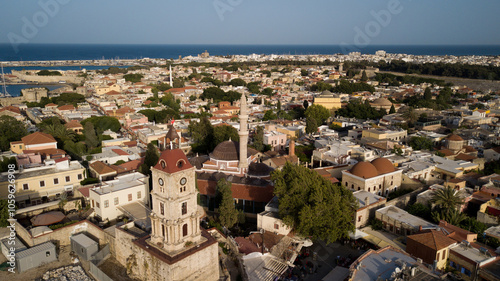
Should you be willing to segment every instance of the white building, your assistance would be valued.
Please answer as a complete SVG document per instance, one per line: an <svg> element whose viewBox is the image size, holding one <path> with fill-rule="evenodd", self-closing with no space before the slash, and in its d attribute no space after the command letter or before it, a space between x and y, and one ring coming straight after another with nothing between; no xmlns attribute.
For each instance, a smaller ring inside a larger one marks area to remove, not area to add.
<svg viewBox="0 0 500 281"><path fill-rule="evenodd" d="M149 186L148 177L140 173L139 172L118 176L113 180L103 182L101 186L89 189L89 197L96 214L103 220L111 220L115 219L124 213L120 210L122 206L133 203L139 203L148 206L149 202Z"/></svg>

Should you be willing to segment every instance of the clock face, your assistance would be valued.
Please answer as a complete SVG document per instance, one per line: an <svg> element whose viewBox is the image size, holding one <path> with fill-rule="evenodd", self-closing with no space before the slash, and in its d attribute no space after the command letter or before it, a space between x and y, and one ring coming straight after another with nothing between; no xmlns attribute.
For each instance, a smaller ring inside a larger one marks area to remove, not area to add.
<svg viewBox="0 0 500 281"><path fill-rule="evenodd" d="M162 186L164 185L164 182L162 178L159 178L158 181L159 185Z"/></svg>
<svg viewBox="0 0 500 281"><path fill-rule="evenodd" d="M185 185L187 181L188 180L184 177L180 180L180 184L183 185Z"/></svg>

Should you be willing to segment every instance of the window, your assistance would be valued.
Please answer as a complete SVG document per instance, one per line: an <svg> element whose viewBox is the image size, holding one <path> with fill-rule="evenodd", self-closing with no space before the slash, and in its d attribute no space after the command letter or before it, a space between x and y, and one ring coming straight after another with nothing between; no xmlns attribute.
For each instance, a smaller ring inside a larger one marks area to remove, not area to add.
<svg viewBox="0 0 500 281"><path fill-rule="evenodd" d="M40 181L40 187L45 187L45 181Z"/></svg>
<svg viewBox="0 0 500 281"><path fill-rule="evenodd" d="M188 235L188 226L189 225L185 224L183 226L183 237Z"/></svg>
<svg viewBox="0 0 500 281"><path fill-rule="evenodd" d="M436 261L439 261L440 259L440 253L437 253L437 256Z"/></svg>
<svg viewBox="0 0 500 281"><path fill-rule="evenodd" d="M82 180L83 179L83 175L82 174L78 174L78 180Z"/></svg>
<svg viewBox="0 0 500 281"><path fill-rule="evenodd" d="M362 216L359 216L358 218L358 222L361 222Z"/></svg>
<svg viewBox="0 0 500 281"><path fill-rule="evenodd" d="M51 253L50 255L50 251L46 251L46 257L50 257Z"/></svg>
<svg viewBox="0 0 500 281"><path fill-rule="evenodd" d="M165 232L165 227L162 223L161 225L162 227L161 226L162 230L162 235L164 238L166 233Z"/></svg>
<svg viewBox="0 0 500 281"><path fill-rule="evenodd" d="M137 194L137 199L140 199L141 197L141 191L138 191Z"/></svg>
<svg viewBox="0 0 500 281"><path fill-rule="evenodd" d="M368 189L368 192L370 192L370 186Z"/></svg>
<svg viewBox="0 0 500 281"><path fill-rule="evenodd" d="M346 181L345 186L348 187L348 182L347 183Z"/></svg>
<svg viewBox="0 0 500 281"><path fill-rule="evenodd" d="M94 200L91 201L92 204L92 208L96 207L95 206Z"/></svg>
<svg viewBox="0 0 500 281"><path fill-rule="evenodd" d="M55 185L59 184L59 182L58 178L54 178L53 180L54 184Z"/></svg>
<svg viewBox="0 0 500 281"><path fill-rule="evenodd" d="M164 215L164 203L160 202L160 214L163 215Z"/></svg>
<svg viewBox="0 0 500 281"><path fill-rule="evenodd" d="M99 208L100 208L100 203L98 202L96 202L96 207Z"/></svg>
<svg viewBox="0 0 500 281"><path fill-rule="evenodd" d="M70 176L66 176L65 178L66 182L70 182Z"/></svg>
<svg viewBox="0 0 500 281"><path fill-rule="evenodd" d="M119 199L120 198L116 197L114 199L114 205L118 205L119 203Z"/></svg>
<svg viewBox="0 0 500 281"><path fill-rule="evenodd" d="M24 183L26 184L23 184L23 190L28 190L29 188L28 184Z"/></svg>
<svg viewBox="0 0 500 281"><path fill-rule="evenodd" d="M108 208L109 206L109 200L105 200L104 203L104 208Z"/></svg>
<svg viewBox="0 0 500 281"><path fill-rule="evenodd" d="M182 213L182 215L188 214L187 213L187 202L183 202L182 205L181 209Z"/></svg>
<svg viewBox="0 0 500 281"><path fill-rule="evenodd" d="M275 223L274 225L274 229L278 230L279 229L279 225Z"/></svg>
<svg viewBox="0 0 500 281"><path fill-rule="evenodd" d="M128 194L128 201L132 201L132 194Z"/></svg>
<svg viewBox="0 0 500 281"><path fill-rule="evenodd" d="M391 181L391 185L393 185L393 181Z"/></svg>

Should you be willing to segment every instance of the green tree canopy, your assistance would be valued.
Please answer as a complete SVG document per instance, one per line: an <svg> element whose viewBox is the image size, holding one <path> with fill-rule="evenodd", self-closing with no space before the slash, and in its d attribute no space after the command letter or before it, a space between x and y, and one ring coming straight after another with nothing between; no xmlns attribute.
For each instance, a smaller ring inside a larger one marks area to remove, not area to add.
<svg viewBox="0 0 500 281"><path fill-rule="evenodd" d="M208 153L213 150L215 141L213 137L214 135L214 129L209 120L205 115L204 117L200 118L199 122L194 121L189 123L188 127L193 143L192 147L194 152Z"/></svg>
<svg viewBox="0 0 500 281"><path fill-rule="evenodd" d="M233 91L224 92L223 90L217 87L208 87L210 88L206 88L200 96L201 100L212 99L216 103L222 101L227 101L232 102L236 100L240 99L241 95L240 93Z"/></svg>
<svg viewBox="0 0 500 281"><path fill-rule="evenodd" d="M229 85L236 86L234 87L241 86L247 86L247 84L243 79L239 78L234 78L236 79L232 79L229 83Z"/></svg>
<svg viewBox="0 0 500 281"><path fill-rule="evenodd" d="M315 119L317 126L322 125L330 116L330 112L325 107L321 105L317 105L313 104L314 105L309 106L305 112L305 115L308 120L310 118Z"/></svg>
<svg viewBox="0 0 500 281"><path fill-rule="evenodd" d="M99 146L100 142L98 137L97 136L94 126L92 122L87 122L86 124L85 122L84 131L85 141L86 145L90 148L94 148Z"/></svg>
<svg viewBox="0 0 500 281"><path fill-rule="evenodd" d="M316 119L309 117L306 120L306 128L305 130L307 134L312 134L317 132L318 130L318 126L316 120Z"/></svg>
<svg viewBox="0 0 500 281"><path fill-rule="evenodd" d="M392 103L390 110L389 109L389 114L397 113L396 112L394 105Z"/></svg>
<svg viewBox="0 0 500 281"><path fill-rule="evenodd" d="M264 143L264 130L262 126L257 126L255 134L253 138L253 145L255 149L262 152L264 149L265 148Z"/></svg>
<svg viewBox="0 0 500 281"><path fill-rule="evenodd" d="M22 137L26 136L27 132L26 128L24 124L13 117L4 115L0 117L0 150L5 151L10 150L10 142L15 141L20 141Z"/></svg>
<svg viewBox="0 0 500 281"><path fill-rule="evenodd" d="M362 71L361 81L365 82L368 81L368 77L365 70Z"/></svg>
<svg viewBox="0 0 500 281"><path fill-rule="evenodd" d="M442 210L448 211L451 210L456 210L459 206L463 204L464 200L460 195L458 191L451 187L447 187L434 190L432 194L431 202L437 205Z"/></svg>
<svg viewBox="0 0 500 281"><path fill-rule="evenodd" d="M216 191L218 199L218 203L219 219L222 225L228 228L230 228L235 225L238 221L238 213L235 207L233 198L232 196L231 183L224 178L222 178L217 182Z"/></svg>
<svg viewBox="0 0 500 281"><path fill-rule="evenodd" d="M277 115L272 111L274 110L267 110L264 115L263 117L263 121L276 120L278 118Z"/></svg>
<svg viewBox="0 0 500 281"><path fill-rule="evenodd" d="M126 81L134 83L141 82L141 80L143 77L143 75L141 74L125 74L123 77Z"/></svg>
<svg viewBox="0 0 500 281"><path fill-rule="evenodd" d="M119 122L115 117L105 116L93 116L91 117L86 119L81 122L82 126L85 126L86 123L89 122L93 123L94 127L99 134L109 129L110 130L116 132L120 130L121 126Z"/></svg>
<svg viewBox="0 0 500 281"><path fill-rule="evenodd" d="M415 150L432 150L433 148L433 141L423 136L416 136L411 138L408 144Z"/></svg>
<svg viewBox="0 0 500 281"><path fill-rule="evenodd" d="M349 238L348 234L355 229L353 222L354 213L357 207L356 201L352 193L344 187L340 185L335 185L314 171L304 167L287 163L282 170L276 170L272 173L271 177L275 184L275 194L279 200L279 213L285 224L293 228L302 235L311 237L314 239L321 239L332 242L342 238Z"/></svg>

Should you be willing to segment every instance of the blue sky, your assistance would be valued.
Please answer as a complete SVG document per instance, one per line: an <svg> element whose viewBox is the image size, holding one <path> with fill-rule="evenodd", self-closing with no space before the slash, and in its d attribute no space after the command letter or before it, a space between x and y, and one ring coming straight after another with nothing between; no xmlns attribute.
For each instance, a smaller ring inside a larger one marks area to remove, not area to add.
<svg viewBox="0 0 500 281"><path fill-rule="evenodd" d="M288 0L147 0L140 1L122 0L60 0L14 1L2 1L2 15L0 19L0 43L10 43L12 39L30 43L87 43L110 44L343 44L355 43L376 45L393 44L417 44L421 45L456 44L474 45L479 44L500 44L500 18L497 14L500 9L500 1L494 0L467 1L463 0L351 0L347 1L331 0L314 0L310 1ZM390 14L390 20L378 22L374 14ZM50 15L40 3L48 4ZM388 5L396 7L390 12Z"/></svg>

